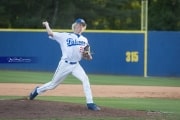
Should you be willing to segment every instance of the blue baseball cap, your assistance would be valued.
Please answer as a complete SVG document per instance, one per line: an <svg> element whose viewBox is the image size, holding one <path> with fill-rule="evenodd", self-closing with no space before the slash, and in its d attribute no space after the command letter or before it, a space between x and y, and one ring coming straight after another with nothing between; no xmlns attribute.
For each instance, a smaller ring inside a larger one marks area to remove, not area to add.
<svg viewBox="0 0 180 120"><path fill-rule="evenodd" d="M86 26L86 23L84 19L79 18L75 20L75 23L78 23L84 25L82 26Z"/></svg>

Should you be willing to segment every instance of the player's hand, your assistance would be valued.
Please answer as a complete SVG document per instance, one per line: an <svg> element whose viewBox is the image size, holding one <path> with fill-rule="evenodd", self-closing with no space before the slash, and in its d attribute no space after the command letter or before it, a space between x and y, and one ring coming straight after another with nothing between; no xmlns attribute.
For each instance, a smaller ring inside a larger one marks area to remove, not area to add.
<svg viewBox="0 0 180 120"><path fill-rule="evenodd" d="M43 26L46 26L44 27L49 26L49 24L46 20L45 22L42 22Z"/></svg>
<svg viewBox="0 0 180 120"><path fill-rule="evenodd" d="M47 32L49 36L53 37L53 32L50 27L48 22L46 21L41 23L43 24L41 25L45 26Z"/></svg>

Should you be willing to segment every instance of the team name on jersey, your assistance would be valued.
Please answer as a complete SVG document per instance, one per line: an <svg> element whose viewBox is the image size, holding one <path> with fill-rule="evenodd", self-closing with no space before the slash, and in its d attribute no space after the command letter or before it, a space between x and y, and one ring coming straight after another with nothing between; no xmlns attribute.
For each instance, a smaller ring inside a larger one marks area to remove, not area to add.
<svg viewBox="0 0 180 120"><path fill-rule="evenodd" d="M80 45L84 46L85 44L85 42L83 41L79 41L75 39L69 38L65 41L67 42L67 46L73 46Z"/></svg>

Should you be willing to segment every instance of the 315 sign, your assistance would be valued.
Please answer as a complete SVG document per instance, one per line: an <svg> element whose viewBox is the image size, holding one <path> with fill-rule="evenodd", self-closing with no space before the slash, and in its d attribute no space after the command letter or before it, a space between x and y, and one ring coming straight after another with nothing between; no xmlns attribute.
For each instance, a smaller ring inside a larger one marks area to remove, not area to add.
<svg viewBox="0 0 180 120"><path fill-rule="evenodd" d="M138 51L126 51L126 62L138 62L139 60L139 55Z"/></svg>

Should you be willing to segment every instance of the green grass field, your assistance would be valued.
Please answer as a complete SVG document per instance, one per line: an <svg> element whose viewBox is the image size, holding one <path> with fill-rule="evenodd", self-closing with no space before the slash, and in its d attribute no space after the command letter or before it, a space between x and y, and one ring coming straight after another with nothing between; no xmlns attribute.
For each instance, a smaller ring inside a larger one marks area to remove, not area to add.
<svg viewBox="0 0 180 120"><path fill-rule="evenodd" d="M88 74L89 78L92 85L94 84L99 85L130 85L149 86L169 86L180 87L180 78L176 78L170 77L169 78L163 77L146 77L128 76L107 75L94 75ZM3 83L44 83L50 81L53 75L53 73L51 72L41 72L23 71L16 71L0 70L0 82ZM64 84L81 84L79 80L78 80L74 77L70 75L66 79L63 83Z"/></svg>
<svg viewBox="0 0 180 120"><path fill-rule="evenodd" d="M102 98L94 98L97 104L101 105L102 106L114 108L119 109L126 109L139 110L152 111L156 111L164 113L171 113L164 119L165 118L161 118L159 119L168 120L172 119L175 120L179 120L180 116L180 99L171 99L149 98L105 98L100 97ZM155 77L151 77L143 78L145 77L128 76L124 76L102 75L92 75L90 74L89 76L91 84L106 85L130 85L151 86L169 86L180 87L180 78ZM51 72L43 72L21 71L7 71L0 70L0 83L44 83L52 79L53 73ZM84 102L84 98L80 97L51 97L46 97L42 96L37 98L41 100L56 101L60 101L83 104ZM79 80L78 80L72 76L68 76L66 80L62 83L65 84L81 84ZM0 96L0 99L4 99L17 98L17 96L11 96L13 97L5 96ZM128 120L132 120L132 118L118 118L118 120Z"/></svg>

